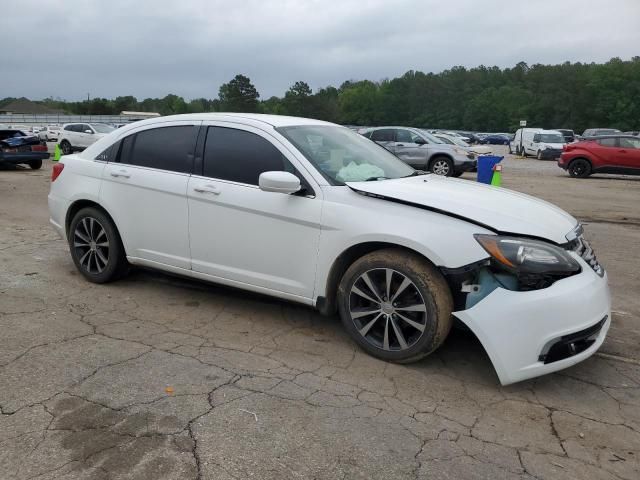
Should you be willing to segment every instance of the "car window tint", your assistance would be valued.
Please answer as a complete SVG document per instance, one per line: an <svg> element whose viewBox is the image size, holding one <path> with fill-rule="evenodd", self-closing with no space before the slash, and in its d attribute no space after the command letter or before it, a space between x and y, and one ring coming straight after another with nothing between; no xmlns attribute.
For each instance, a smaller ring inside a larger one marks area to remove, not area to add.
<svg viewBox="0 0 640 480"><path fill-rule="evenodd" d="M381 129L373 131L371 135L371 140L376 141L380 141L385 142L390 141L394 141L394 131L391 129Z"/></svg>
<svg viewBox="0 0 640 480"><path fill-rule="evenodd" d="M203 176L253 185L258 185L259 174L268 171L288 171L295 174L295 169L272 143L257 134L241 130L222 127L209 127L207 134L204 151L204 163Z"/></svg>
<svg viewBox="0 0 640 480"><path fill-rule="evenodd" d="M117 153L120 146L120 142L116 142L116 143L110 146L94 158L96 160L108 162L112 162L116 153ZM127 137L130 138L132 137Z"/></svg>
<svg viewBox="0 0 640 480"><path fill-rule="evenodd" d="M84 133L88 130L92 130L90 126L86 124L82 124L81 126L80 124L80 132Z"/></svg>
<svg viewBox="0 0 640 480"><path fill-rule="evenodd" d="M601 146L610 147L616 147L617 143L616 138L605 138L597 141Z"/></svg>
<svg viewBox="0 0 640 480"><path fill-rule="evenodd" d="M122 143L120 162L132 165L142 166L177 172L187 173L191 171L192 165L192 157L195 141L195 136L197 129L193 126L173 126L146 130L125 138Z"/></svg>

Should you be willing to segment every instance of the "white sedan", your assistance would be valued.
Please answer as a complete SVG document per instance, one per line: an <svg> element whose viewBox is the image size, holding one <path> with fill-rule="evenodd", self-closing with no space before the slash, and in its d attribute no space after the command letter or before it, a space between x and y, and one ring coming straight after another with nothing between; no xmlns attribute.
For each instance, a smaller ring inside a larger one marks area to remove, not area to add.
<svg viewBox="0 0 640 480"><path fill-rule="evenodd" d="M610 296L605 272L585 240L580 226L571 215L546 202L507 190L415 171L383 148L349 129L325 122L291 117L248 114L192 114L151 119L122 127L97 141L81 153L69 155L53 166L49 203L51 224L68 243L74 264L90 282L104 283L125 275L129 265L140 265L203 280L220 283L309 305L328 315L338 312L348 334L369 354L388 361L410 362L428 355L444 342L455 318L467 325L484 346L503 385L565 368L591 356L603 342L610 324Z"/></svg>

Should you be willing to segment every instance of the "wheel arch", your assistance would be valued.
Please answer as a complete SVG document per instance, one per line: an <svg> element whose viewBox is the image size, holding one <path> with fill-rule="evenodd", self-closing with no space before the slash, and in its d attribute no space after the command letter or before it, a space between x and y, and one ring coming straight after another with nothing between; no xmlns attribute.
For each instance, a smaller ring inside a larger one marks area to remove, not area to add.
<svg viewBox="0 0 640 480"><path fill-rule="evenodd" d="M571 164L578 160L584 160L588 162L592 170L594 168L593 165L593 163L591 159L584 155L580 155L573 158L568 162L567 167L570 167Z"/></svg>
<svg viewBox="0 0 640 480"><path fill-rule="evenodd" d="M337 313L337 292L340 281L347 270L355 261L364 256L375 251L391 248L402 250L419 256L439 269L435 263L422 253L410 247L396 243L381 241L367 241L352 245L338 255L334 260L327 276L325 285L324 296L318 296L316 299L316 308L324 315L332 315Z"/></svg>
<svg viewBox="0 0 640 480"><path fill-rule="evenodd" d="M428 160L427 165L427 170L429 170L434 162L438 159L441 158L445 158L451 161L453 166L455 166L454 160L452 156L450 154L446 153L435 153L435 154L431 156Z"/></svg>
<svg viewBox="0 0 640 480"><path fill-rule="evenodd" d="M119 237L126 254L127 248L126 244L121 234L118 224L106 208L95 201L87 199L79 199L72 203L67 210L65 217L65 233L69 239L69 229L74 216L82 209L88 207L92 207L98 209L102 212L112 221L116 228Z"/></svg>

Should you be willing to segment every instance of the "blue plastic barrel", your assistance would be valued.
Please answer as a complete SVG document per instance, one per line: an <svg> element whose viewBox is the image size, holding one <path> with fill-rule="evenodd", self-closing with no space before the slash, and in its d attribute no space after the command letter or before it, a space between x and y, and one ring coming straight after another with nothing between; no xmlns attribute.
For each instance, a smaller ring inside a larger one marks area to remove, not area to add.
<svg viewBox="0 0 640 480"><path fill-rule="evenodd" d="M504 157L502 156L493 156L485 155L478 157L477 168L477 181L481 183L487 184L491 184L492 177L493 173L493 167L502 161Z"/></svg>

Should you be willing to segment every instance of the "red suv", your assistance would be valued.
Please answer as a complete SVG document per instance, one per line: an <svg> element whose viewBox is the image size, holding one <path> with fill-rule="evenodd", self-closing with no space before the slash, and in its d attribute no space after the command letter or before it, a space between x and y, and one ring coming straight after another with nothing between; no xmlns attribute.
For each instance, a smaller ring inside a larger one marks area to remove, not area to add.
<svg viewBox="0 0 640 480"><path fill-rule="evenodd" d="M610 135L598 137L587 138L579 142L565 145L557 165L568 171L571 177L585 178L594 173L604 173L619 174L640 175L640 138L633 136Z"/></svg>

